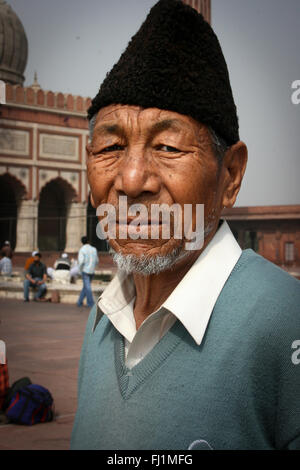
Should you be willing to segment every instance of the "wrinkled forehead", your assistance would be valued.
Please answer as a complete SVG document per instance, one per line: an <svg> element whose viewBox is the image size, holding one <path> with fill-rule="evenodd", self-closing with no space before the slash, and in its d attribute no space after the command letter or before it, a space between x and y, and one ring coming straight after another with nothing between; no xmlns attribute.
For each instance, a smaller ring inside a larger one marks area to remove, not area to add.
<svg viewBox="0 0 300 470"><path fill-rule="evenodd" d="M100 110L95 118L94 131L96 135L102 132L110 132L114 133L117 129L143 131L149 131L153 130L157 132L168 130L176 132L183 132L187 134L203 134L207 135L207 127L203 124L188 116L172 111L155 108L143 108L138 106L122 105L110 105Z"/></svg>

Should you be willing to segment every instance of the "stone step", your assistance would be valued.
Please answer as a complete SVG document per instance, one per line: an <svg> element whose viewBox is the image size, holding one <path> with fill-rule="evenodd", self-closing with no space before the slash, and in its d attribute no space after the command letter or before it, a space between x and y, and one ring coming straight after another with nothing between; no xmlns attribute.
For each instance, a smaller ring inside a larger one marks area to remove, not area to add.
<svg viewBox="0 0 300 470"><path fill-rule="evenodd" d="M109 270L97 270L99 271L95 271L94 279L93 279L92 283L106 282L108 282L112 279L115 274L115 271ZM2 275L0 277L1 280L9 282L23 282L25 277L25 273L23 270L22 272L18 271L13 271L12 276L8 276ZM82 280L80 276L76 279L76 284L81 284L82 286Z"/></svg>
<svg viewBox="0 0 300 470"><path fill-rule="evenodd" d="M64 284L52 282L47 282L47 291L46 298L50 298L53 291L58 290L60 298L60 303L72 304L76 304L79 294L82 288L82 283L70 284ZM24 298L23 280L21 281L13 281L9 280L1 279L0 284L0 298L12 299L16 299L23 300ZM95 301L99 297L104 290L108 284L108 282L95 282L95 280L92 284L92 290ZM34 291L30 288L30 299L33 299L34 295Z"/></svg>

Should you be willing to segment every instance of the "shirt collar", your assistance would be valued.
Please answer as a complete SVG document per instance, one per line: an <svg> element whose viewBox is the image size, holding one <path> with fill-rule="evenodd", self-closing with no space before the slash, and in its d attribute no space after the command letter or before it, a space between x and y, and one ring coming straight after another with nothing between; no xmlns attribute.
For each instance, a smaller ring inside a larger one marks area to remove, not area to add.
<svg viewBox="0 0 300 470"><path fill-rule="evenodd" d="M198 345L200 345L206 330L212 311L224 285L240 256L242 251L235 239L226 221L223 221L221 226L205 249L200 255L181 281L176 287L165 302L163 306L173 313L183 324Z"/></svg>
<svg viewBox="0 0 300 470"><path fill-rule="evenodd" d="M167 299L162 306L165 310L174 314L183 324L198 345L200 345L206 330L212 312L217 299L233 268L241 255L242 251L235 239L226 221L224 221L208 245ZM93 331L98 323L103 313L111 316L118 313L118 322L122 322L126 315L128 320L128 305L132 303L135 296L135 288L132 275L127 275L119 270L116 275L100 297L97 304L97 312Z"/></svg>

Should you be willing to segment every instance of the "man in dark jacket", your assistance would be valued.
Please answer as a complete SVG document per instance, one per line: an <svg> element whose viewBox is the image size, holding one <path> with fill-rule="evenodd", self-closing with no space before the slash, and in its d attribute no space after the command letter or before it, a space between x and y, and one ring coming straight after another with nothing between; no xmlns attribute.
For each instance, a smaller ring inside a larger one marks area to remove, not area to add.
<svg viewBox="0 0 300 470"><path fill-rule="evenodd" d="M46 287L47 273L45 264L40 261L41 257L41 253L36 253L34 257L34 262L30 265L28 270L26 274L26 278L24 281L24 301L29 302L29 291L30 287L38 288L35 295L33 300L38 301L45 301L44 296L46 292Z"/></svg>

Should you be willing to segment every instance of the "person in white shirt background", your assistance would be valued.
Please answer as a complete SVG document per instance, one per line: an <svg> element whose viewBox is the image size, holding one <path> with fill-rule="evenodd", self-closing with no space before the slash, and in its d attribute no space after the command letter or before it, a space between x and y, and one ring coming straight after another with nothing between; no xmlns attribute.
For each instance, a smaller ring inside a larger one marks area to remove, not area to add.
<svg viewBox="0 0 300 470"><path fill-rule="evenodd" d="M94 304L94 301L92 291L91 284L95 271L95 269L99 261L97 251L95 247L91 246L88 242L88 238L85 236L80 239L83 245L79 251L78 258L78 264L81 274L83 282L83 287L81 291L77 302L77 306L81 307L86 296L87 302L87 306L91 308Z"/></svg>

